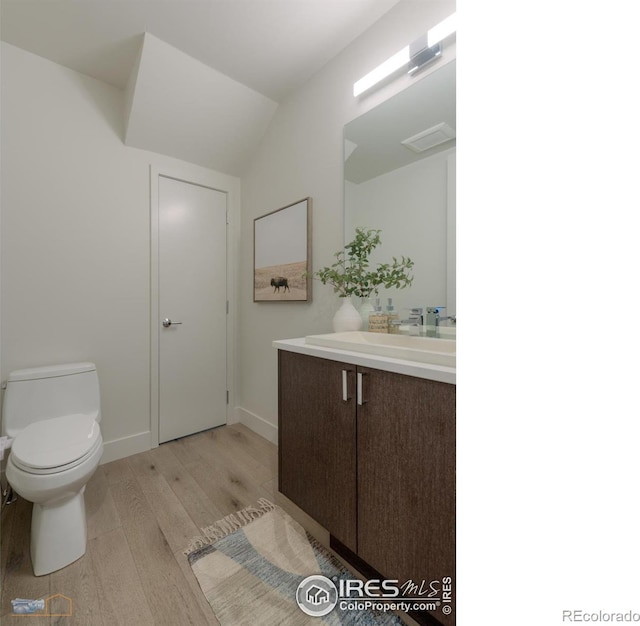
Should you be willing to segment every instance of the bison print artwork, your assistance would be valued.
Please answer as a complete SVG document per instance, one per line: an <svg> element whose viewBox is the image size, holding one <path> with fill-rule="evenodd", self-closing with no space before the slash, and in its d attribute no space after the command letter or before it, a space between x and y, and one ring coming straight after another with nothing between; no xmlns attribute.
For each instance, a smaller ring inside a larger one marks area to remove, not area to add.
<svg viewBox="0 0 640 626"><path fill-rule="evenodd" d="M274 293L279 291L281 286L285 291L290 291L288 284L288 279L281 276L276 278L272 278L270 283L274 288Z"/></svg>
<svg viewBox="0 0 640 626"><path fill-rule="evenodd" d="M254 302L297 301L310 301L310 280L307 276L310 256L310 238L309 234L311 203L311 198L307 198L254 220Z"/></svg>

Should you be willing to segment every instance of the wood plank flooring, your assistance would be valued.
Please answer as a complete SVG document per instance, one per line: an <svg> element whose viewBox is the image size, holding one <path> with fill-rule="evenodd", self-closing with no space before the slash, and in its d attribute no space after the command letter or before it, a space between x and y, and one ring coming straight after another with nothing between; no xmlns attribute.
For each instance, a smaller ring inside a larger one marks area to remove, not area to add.
<svg viewBox="0 0 640 626"><path fill-rule="evenodd" d="M17 598L44 598L61 593L73 600L73 617L30 617L27 624L74 624L88 626L218 625L182 552L202 528L264 497L277 502L277 447L243 426L235 423L161 445L155 449L98 467L85 491L88 531L88 547L84 558L49 576L33 577L29 551L31 504L21 499L3 509L1 530L2 624L20 621L12 614L11 600Z"/></svg>

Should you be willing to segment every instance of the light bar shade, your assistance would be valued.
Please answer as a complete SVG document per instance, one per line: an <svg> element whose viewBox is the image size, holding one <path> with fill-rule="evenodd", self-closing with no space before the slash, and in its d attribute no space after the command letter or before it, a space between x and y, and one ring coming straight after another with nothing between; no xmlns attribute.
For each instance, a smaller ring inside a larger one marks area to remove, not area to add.
<svg viewBox="0 0 640 626"><path fill-rule="evenodd" d="M407 65L410 59L410 47L408 45L355 83L353 89L354 97L356 97L374 85L403 67Z"/></svg>
<svg viewBox="0 0 640 626"><path fill-rule="evenodd" d="M442 46L438 44L448 36L456 32L456 13L454 13L427 31L427 35L423 35L388 59L355 83L353 87L354 98L358 96L378 83L404 67L408 67L408 73L413 73L428 63L437 59L442 55Z"/></svg>
<svg viewBox="0 0 640 626"><path fill-rule="evenodd" d="M444 39L448 36L456 32L456 13L454 13L432 28L427 31L427 46L431 47Z"/></svg>

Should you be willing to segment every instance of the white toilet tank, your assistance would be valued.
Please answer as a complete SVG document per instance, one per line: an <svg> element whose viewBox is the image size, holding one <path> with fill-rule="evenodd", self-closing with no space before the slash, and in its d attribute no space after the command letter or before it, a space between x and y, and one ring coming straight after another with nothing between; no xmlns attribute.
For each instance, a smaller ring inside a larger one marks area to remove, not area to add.
<svg viewBox="0 0 640 626"><path fill-rule="evenodd" d="M101 418L99 383L95 364L86 362L55 365L18 370L9 374L3 402L3 425L8 437L16 437L21 430L32 423L47 419L75 414L84 414L92 417L99 422Z"/></svg>

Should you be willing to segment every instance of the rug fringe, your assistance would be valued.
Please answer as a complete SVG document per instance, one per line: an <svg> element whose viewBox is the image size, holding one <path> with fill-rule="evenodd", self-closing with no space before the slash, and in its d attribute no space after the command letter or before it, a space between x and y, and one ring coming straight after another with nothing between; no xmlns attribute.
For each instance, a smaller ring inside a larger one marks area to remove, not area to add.
<svg viewBox="0 0 640 626"><path fill-rule="evenodd" d="M203 534L193 538L183 553L188 556L193 552L205 546L211 545L254 520L268 512L276 509L278 507L265 498L262 498L257 501L257 506L250 506L227 516L211 525L202 529Z"/></svg>

